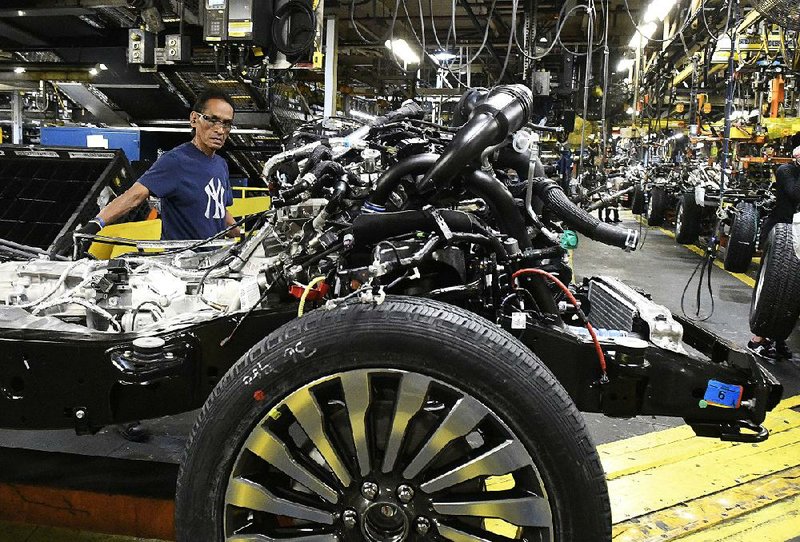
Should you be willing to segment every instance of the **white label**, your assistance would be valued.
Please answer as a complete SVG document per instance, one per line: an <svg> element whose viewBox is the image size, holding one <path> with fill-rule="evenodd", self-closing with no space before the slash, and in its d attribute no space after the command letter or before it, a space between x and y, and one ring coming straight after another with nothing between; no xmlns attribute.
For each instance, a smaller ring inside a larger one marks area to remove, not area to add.
<svg viewBox="0 0 800 542"><path fill-rule="evenodd" d="M109 144L108 139L101 134L90 134L86 136L86 146L90 148L97 148L108 149Z"/></svg>
<svg viewBox="0 0 800 542"><path fill-rule="evenodd" d="M242 310L248 310L256 305L261 295L256 276L245 276L240 283L240 301Z"/></svg>
<svg viewBox="0 0 800 542"><path fill-rule="evenodd" d="M110 153L86 152L68 152L69 158L90 159L113 159L114 154Z"/></svg>
<svg viewBox="0 0 800 542"><path fill-rule="evenodd" d="M513 312L512 315L511 324L511 328L520 330L522 329L526 329L526 313L522 312Z"/></svg>
<svg viewBox="0 0 800 542"><path fill-rule="evenodd" d="M52 151L36 151L32 150L28 151L23 151L19 150L13 152L18 156L38 157L43 158L59 158L59 153Z"/></svg>

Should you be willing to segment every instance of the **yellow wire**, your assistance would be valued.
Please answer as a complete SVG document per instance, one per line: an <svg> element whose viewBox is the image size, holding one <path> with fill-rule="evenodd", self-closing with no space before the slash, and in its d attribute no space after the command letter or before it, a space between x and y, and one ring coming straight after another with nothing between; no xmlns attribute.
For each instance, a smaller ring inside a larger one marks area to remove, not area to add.
<svg viewBox="0 0 800 542"><path fill-rule="evenodd" d="M304 306L308 295L313 287L319 283L325 280L326 276L318 276L309 282L309 283L305 288L302 295L301 294L300 303L298 309L298 318L303 316L304 310Z"/></svg>

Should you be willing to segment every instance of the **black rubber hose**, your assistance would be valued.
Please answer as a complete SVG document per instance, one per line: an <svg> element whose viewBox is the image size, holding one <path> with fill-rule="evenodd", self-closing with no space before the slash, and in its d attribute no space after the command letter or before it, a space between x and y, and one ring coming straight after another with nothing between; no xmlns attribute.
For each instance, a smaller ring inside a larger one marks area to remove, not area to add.
<svg viewBox="0 0 800 542"><path fill-rule="evenodd" d="M550 179L543 178L535 180L534 188L536 195L544 201L546 207L562 219L570 227L596 241L621 248L634 250L638 244L638 234L637 230L619 228L602 222L571 202L560 186Z"/></svg>
<svg viewBox="0 0 800 542"><path fill-rule="evenodd" d="M332 214L337 211L349 188L348 183L341 179L334 184L333 193L330 197L324 209L328 215Z"/></svg>
<svg viewBox="0 0 800 542"><path fill-rule="evenodd" d="M435 187L441 189L447 188L464 169L478 159L486 148L501 143L506 137L520 128L528 121L533 104L532 91L523 85L507 85L494 88L483 101L477 105L469 121L457 133L441 157L426 175L420 185L422 191Z"/></svg>
<svg viewBox="0 0 800 542"><path fill-rule="evenodd" d="M369 203L379 206L384 207L391 194L396 188L403 177L415 174L421 175L427 172L439 158L439 154L431 154L427 153L411 156L399 162L388 169L380 176L376 183L376 187L368 199Z"/></svg>
<svg viewBox="0 0 800 542"><path fill-rule="evenodd" d="M413 101L408 101L399 108L375 119L369 124L372 126L378 126L406 118L416 118L420 119L424 117L424 111L420 105Z"/></svg>
<svg viewBox="0 0 800 542"><path fill-rule="evenodd" d="M455 109L451 123L451 126L460 126L466 123L472 113L479 102L485 98L488 93L488 90L477 88L469 88L461 97Z"/></svg>
<svg viewBox="0 0 800 542"><path fill-rule="evenodd" d="M299 172L301 176L307 173L317 164L323 161L331 160L332 156L332 152L329 146L321 145L313 149L306 162L303 169Z"/></svg>
<svg viewBox="0 0 800 542"><path fill-rule="evenodd" d="M527 180L530 163L530 151L518 152L510 146L506 146L501 149L496 162L496 166L501 169L512 168L516 173L521 181ZM534 177L545 177L546 175L544 166L537 157L534 162Z"/></svg>
<svg viewBox="0 0 800 542"><path fill-rule="evenodd" d="M324 161L316 164L311 172L312 180L305 176L302 180L286 190L281 192L281 199L284 206L290 203L295 197L306 191L311 190L321 185L326 175L333 174L339 176L345 175L345 171L342 165L333 161ZM276 207L279 202L276 201Z"/></svg>
<svg viewBox="0 0 800 542"><path fill-rule="evenodd" d="M501 182L491 175L481 170L473 170L464 175L464 181L468 190L485 201L489 206L502 232L512 237L518 241L520 248L524 250L532 247L531 241L527 233L525 222L510 191Z"/></svg>
<svg viewBox="0 0 800 542"><path fill-rule="evenodd" d="M431 214L424 211L415 210L411 211L388 212L371 214L361 214L354 219L352 229L353 237L356 244L369 246L386 239L418 231L438 232L440 228ZM448 226L453 232L472 233L482 233L486 231L476 223L470 214L459 211L449 210L438 210L440 215Z"/></svg>

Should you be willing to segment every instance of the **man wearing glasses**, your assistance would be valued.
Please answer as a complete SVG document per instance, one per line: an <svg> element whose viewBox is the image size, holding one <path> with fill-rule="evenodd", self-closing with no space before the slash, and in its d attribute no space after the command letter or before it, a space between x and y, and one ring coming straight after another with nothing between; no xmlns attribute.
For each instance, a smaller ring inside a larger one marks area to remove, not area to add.
<svg viewBox="0 0 800 542"><path fill-rule="evenodd" d="M152 194L161 200L162 240L199 240L214 236L235 222L226 207L232 204L232 193L229 182L228 166L225 160L216 153L224 144L231 130L234 116L233 102L228 95L219 90L208 89L199 96L190 114L193 137L191 141L183 144L165 153L124 193L110 202L94 219L75 232L94 235L107 224L112 223L145 201ZM63 253L72 245L72 234L68 236L64 247L57 246L54 252ZM234 228L226 234L232 238L240 235L239 228Z"/></svg>
<svg viewBox="0 0 800 542"><path fill-rule="evenodd" d="M224 145L232 127L234 112L232 100L222 91L206 90L198 98L190 114L190 123L193 129L193 139L165 153L124 193L112 201L90 222L75 232L96 235L107 223L112 223L139 205L152 194L161 200L162 240L184 240L207 239L235 223L226 207L233 204L227 162L215 153ZM150 431L137 421L119 426L116 431L125 439L136 442L143 442L150 439ZM57 245L55 252L64 254L72 245L73 237L68 233ZM240 235L239 228L233 228L227 235L233 237Z"/></svg>

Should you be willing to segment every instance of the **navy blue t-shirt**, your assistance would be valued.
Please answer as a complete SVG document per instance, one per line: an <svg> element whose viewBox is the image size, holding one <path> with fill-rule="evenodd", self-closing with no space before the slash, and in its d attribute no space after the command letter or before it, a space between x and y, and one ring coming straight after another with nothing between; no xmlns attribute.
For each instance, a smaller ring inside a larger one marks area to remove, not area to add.
<svg viewBox="0 0 800 542"><path fill-rule="evenodd" d="M226 207L232 204L232 192L230 187L227 163L223 158L215 154L209 157L189 141L163 154L150 169L148 169L137 181L149 189L150 193L161 199L162 239L168 240L204 239L218 233L225 228Z"/></svg>

